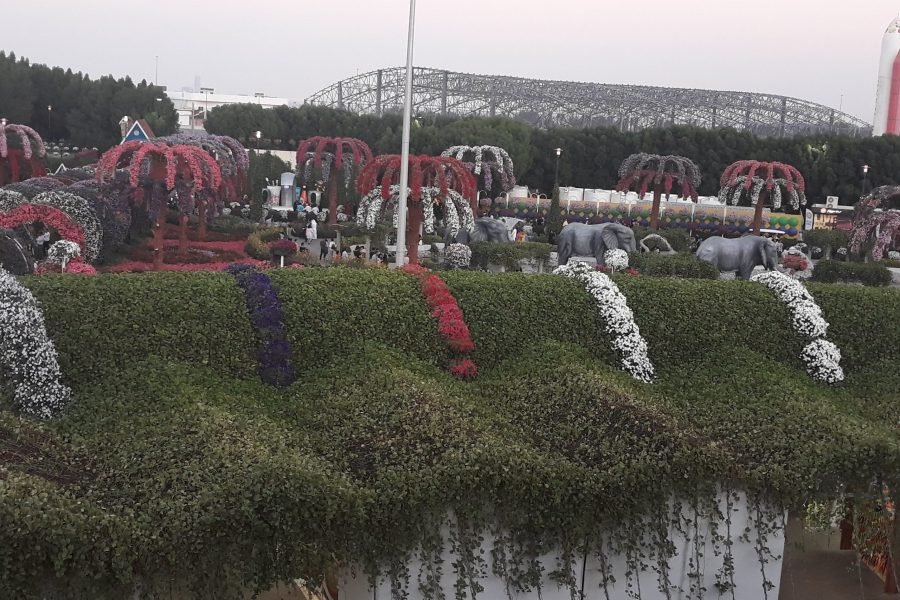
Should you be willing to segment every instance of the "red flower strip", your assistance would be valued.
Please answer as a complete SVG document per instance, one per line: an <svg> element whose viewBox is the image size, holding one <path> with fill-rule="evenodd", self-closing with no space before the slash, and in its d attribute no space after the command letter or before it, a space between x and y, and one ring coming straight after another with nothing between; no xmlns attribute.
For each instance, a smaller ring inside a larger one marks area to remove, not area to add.
<svg viewBox="0 0 900 600"><path fill-rule="evenodd" d="M474 350L474 344L468 327L465 322L463 313L448 286L439 276L430 273L424 268L418 265L412 265L402 268L404 272L416 277L426 301L432 309L432 316L438 321L438 330L450 351L461 356L453 358L448 371L456 377L466 380L476 378L478 371L477 366L467 355Z"/></svg>
<svg viewBox="0 0 900 600"><path fill-rule="evenodd" d="M11 229L27 224L41 222L47 227L54 229L61 238L79 244L83 253L85 249L85 239L81 227L76 223L64 212L48 205L23 204L6 213L0 214L0 227Z"/></svg>

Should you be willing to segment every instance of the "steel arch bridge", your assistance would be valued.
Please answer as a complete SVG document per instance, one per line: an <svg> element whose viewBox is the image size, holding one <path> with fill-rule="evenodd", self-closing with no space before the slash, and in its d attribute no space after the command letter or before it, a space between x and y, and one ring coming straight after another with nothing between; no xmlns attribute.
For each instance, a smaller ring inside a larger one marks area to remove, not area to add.
<svg viewBox="0 0 900 600"><path fill-rule="evenodd" d="M415 67L413 81L413 111L415 115L482 116L501 116L515 119L540 128L568 127L575 128L607 126L629 131L674 125L690 125L707 128L730 127L764 136L790 136L821 133L839 133L856 136L870 136L873 126L840 110L798 99L770 94L539 80L502 76L477 75ZM306 103L350 111L359 114L384 114L402 112L406 67L373 71L340 81L307 98Z"/></svg>

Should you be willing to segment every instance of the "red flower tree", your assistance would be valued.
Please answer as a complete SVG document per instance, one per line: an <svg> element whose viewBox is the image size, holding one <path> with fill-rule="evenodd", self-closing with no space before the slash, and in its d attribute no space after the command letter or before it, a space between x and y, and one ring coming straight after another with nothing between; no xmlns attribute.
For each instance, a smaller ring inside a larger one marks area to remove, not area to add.
<svg viewBox="0 0 900 600"><path fill-rule="evenodd" d="M675 187L680 188L681 196L697 202L701 179L700 168L691 160L681 156L664 156L640 153L632 155L623 162L619 171L619 181L615 190L622 192L635 191L642 197L651 190L654 195L650 221L651 229L657 230L662 194L670 194Z"/></svg>
<svg viewBox="0 0 900 600"><path fill-rule="evenodd" d="M206 191L217 192L222 184L221 172L215 160L202 148L185 145L167 146L163 144L136 142L127 142L108 151L101 158L97 167L97 177L102 182L113 177L118 168L128 169L129 183L137 200L145 202L152 220L155 216L154 244L154 268L161 267L163 260L164 233L163 229L169 192L176 191L181 218L179 252L187 252L187 226L188 216L193 210L196 193Z"/></svg>
<svg viewBox="0 0 900 600"><path fill-rule="evenodd" d="M475 208L476 180L461 162L454 158L447 157L409 156L409 188L407 232L407 252L411 264L417 264L418 260L417 252L420 239L420 230L423 220L422 187L433 187L439 189L441 199L445 200L451 189L459 193ZM380 185L382 198L386 200L391 197L391 185L399 184L401 155L382 155L369 162L360 174L357 183L358 192L365 195Z"/></svg>
<svg viewBox="0 0 900 600"><path fill-rule="evenodd" d="M24 180L33 177L40 177L47 174L43 161L46 151L43 141L38 133L28 126L7 123L5 119L0 119L0 186ZM9 135L17 136L20 147L9 148Z"/></svg>
<svg viewBox="0 0 900 600"><path fill-rule="evenodd" d="M793 166L778 162L763 162L751 160L737 161L724 170L720 183L721 189L720 198L732 196L737 191L741 196L746 195L755 206L753 229L754 235L759 235L761 226L763 209L767 202L773 209L781 206L782 188L796 210L805 202L805 181L801 173ZM744 193L739 192L743 189Z"/></svg>
<svg viewBox="0 0 900 600"><path fill-rule="evenodd" d="M366 143L355 138L345 138L341 137L331 138L317 136L301 141L298 147L296 157L297 170L304 182L309 186L312 172L317 171L323 175L326 180L328 203L328 224L335 224L337 220L337 202L339 179L346 189L351 189L354 182L353 174L372 161L373 153ZM311 172L305 168L311 163Z"/></svg>
<svg viewBox="0 0 900 600"><path fill-rule="evenodd" d="M872 258L877 261L882 259L886 250L889 250L900 232L900 209L894 207L900 205L900 186L882 186L874 190L857 204L854 213L853 226L850 241L850 251L854 254L860 254L867 242L873 241L872 252Z"/></svg>

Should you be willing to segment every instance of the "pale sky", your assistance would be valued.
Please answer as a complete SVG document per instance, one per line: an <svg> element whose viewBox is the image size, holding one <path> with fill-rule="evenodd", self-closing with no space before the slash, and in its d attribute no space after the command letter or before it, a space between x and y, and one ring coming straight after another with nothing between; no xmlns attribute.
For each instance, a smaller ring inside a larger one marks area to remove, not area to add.
<svg viewBox="0 0 900 600"><path fill-rule="evenodd" d="M872 123L881 38L889 22L900 13L900 0L755 0L751 3L721 0L417 0L415 66L485 74L501 74L549 79L753 91L786 95L839 107L865 120ZM159 83L175 90L194 85L195 76L220 93L264 93L300 101L320 89L357 73L405 64L409 0L222 0L218 2L187 0L9 0L4 3L0 48L42 63L84 71L95 77L104 74L154 80L155 56L159 55Z"/></svg>

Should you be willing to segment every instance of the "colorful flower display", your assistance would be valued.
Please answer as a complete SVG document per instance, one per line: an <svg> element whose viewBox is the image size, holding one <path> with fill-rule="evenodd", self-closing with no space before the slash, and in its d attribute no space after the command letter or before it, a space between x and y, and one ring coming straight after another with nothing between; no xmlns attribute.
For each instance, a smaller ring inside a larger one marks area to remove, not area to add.
<svg viewBox="0 0 900 600"><path fill-rule="evenodd" d="M85 238L80 226L71 219L65 212L48 205L23 204L8 212L0 214L0 227L11 229L27 224L39 222L50 228L54 229L61 238L72 241L80 245L84 253L85 249Z"/></svg>
<svg viewBox="0 0 900 600"><path fill-rule="evenodd" d="M328 224L332 225L337 222L338 188L338 169L343 168L343 187L348 190L356 181L355 173L373 160L373 153L366 143L358 139L338 137L333 138L317 136L301 141L298 145L296 156L297 171L301 176L301 181L310 186L313 182L314 172L319 170L326 185L328 204Z"/></svg>
<svg viewBox="0 0 900 600"><path fill-rule="evenodd" d="M233 276L244 295L251 323L258 336L259 344L257 351L258 373L265 383L278 387L287 387L295 381L295 373L291 362L292 352L285 325L283 307L272 281L266 274L252 266L236 264L228 267L225 271Z"/></svg>
<svg viewBox="0 0 900 600"><path fill-rule="evenodd" d="M872 250L872 257L876 260L881 260L900 230L900 210L892 209L877 211L884 203L900 198L900 186L884 186L873 190L871 194L859 202L856 206L850 242L850 251L855 254L859 254L867 241L875 241Z"/></svg>
<svg viewBox="0 0 900 600"><path fill-rule="evenodd" d="M636 380L648 383L654 382L655 370L649 358L647 342L641 335L638 326L635 322L632 310L628 307L626 299L614 282L606 275L581 262L572 262L557 268L553 273L573 279L581 283L597 305L606 333L612 337L611 345L620 357L623 369L632 375Z"/></svg>
<svg viewBox="0 0 900 600"><path fill-rule="evenodd" d="M627 252L621 249L614 249L606 251L604 255L604 262L614 274L616 272L623 271L629 267L629 258Z"/></svg>
<svg viewBox="0 0 900 600"><path fill-rule="evenodd" d="M102 225L93 208L85 199L70 193L62 191L50 191L37 195L32 199L31 204L52 206L66 213L73 221L79 225L84 235L85 243L84 257L89 262L94 262L98 257L102 248L103 234Z"/></svg>
<svg viewBox="0 0 900 600"><path fill-rule="evenodd" d="M505 149L492 145L470 146L460 145L449 148L441 154L445 157L454 157L465 165L476 177L483 175L483 184L482 189L488 192L492 191L495 177L501 181L500 192L510 191L516 184L513 161ZM473 161L466 161L467 157L473 157Z"/></svg>
<svg viewBox="0 0 900 600"><path fill-rule="evenodd" d="M427 187L421 190L424 228L426 233L435 233L436 221L434 209L435 203L441 203L444 210L444 220L445 228L450 235L455 237L461 229L473 233L475 216L470 203L457 192L450 189L442 202L439 188ZM390 197L387 201L383 198L381 188L375 188L362 198L357 213L357 225L373 231L385 208L392 207L396 216L396 208L398 204L399 186L393 184L390 188Z"/></svg>
<svg viewBox="0 0 900 600"><path fill-rule="evenodd" d="M462 311L447 284L437 275L418 265L408 265L401 270L416 277L427 303L432 310L432 316L438 321L438 331L453 355L448 370L456 377L467 380L477 377L478 371L477 366L468 355L474 350L474 344Z"/></svg>
<svg viewBox="0 0 900 600"><path fill-rule="evenodd" d="M719 198L726 204L730 198L732 204L745 203L756 207L752 229L758 234L760 230L765 201L760 201L764 191L772 208L779 209L786 194L793 209L797 210L806 203L805 190L805 181L801 173L793 166L778 162L763 162L752 160L736 161L725 169L721 178Z"/></svg>
<svg viewBox="0 0 900 600"><path fill-rule="evenodd" d="M0 367L4 372L4 377L14 385L14 403L23 413L43 419L49 419L59 414L71 400L71 390L60 382L61 375L55 348L47 333L41 309L31 292L23 286L9 273L0 268L0 350Z"/></svg>
<svg viewBox="0 0 900 600"><path fill-rule="evenodd" d="M680 156L669 155L664 156L642 153L630 155L623 162L618 172L619 180L615 189L619 192L635 191L642 197L651 190L654 195L649 224L652 229L657 229L662 195L668 196L672 191L674 186L680 186L680 196L698 201L698 192L701 182L700 168L690 159Z"/></svg>
<svg viewBox="0 0 900 600"><path fill-rule="evenodd" d="M472 254L471 248L464 244L449 244L445 251L445 257L448 264L451 268L457 269L468 268L471 262Z"/></svg>
<svg viewBox="0 0 900 600"><path fill-rule="evenodd" d="M821 309L803 284L787 275L776 271L769 271L752 276L751 280L763 284L773 292L779 300L787 306L792 316L792 327L797 334L812 341L804 348L801 357L806 365L808 373L816 380L826 383L836 383L843 380L843 373L840 366L840 353L835 345L824 340L829 326L828 322L823 318Z"/></svg>
<svg viewBox="0 0 900 600"><path fill-rule="evenodd" d="M67 240L59 240L50 246L47 255L47 260L52 263L60 265L71 261L80 255L81 248L77 243Z"/></svg>

